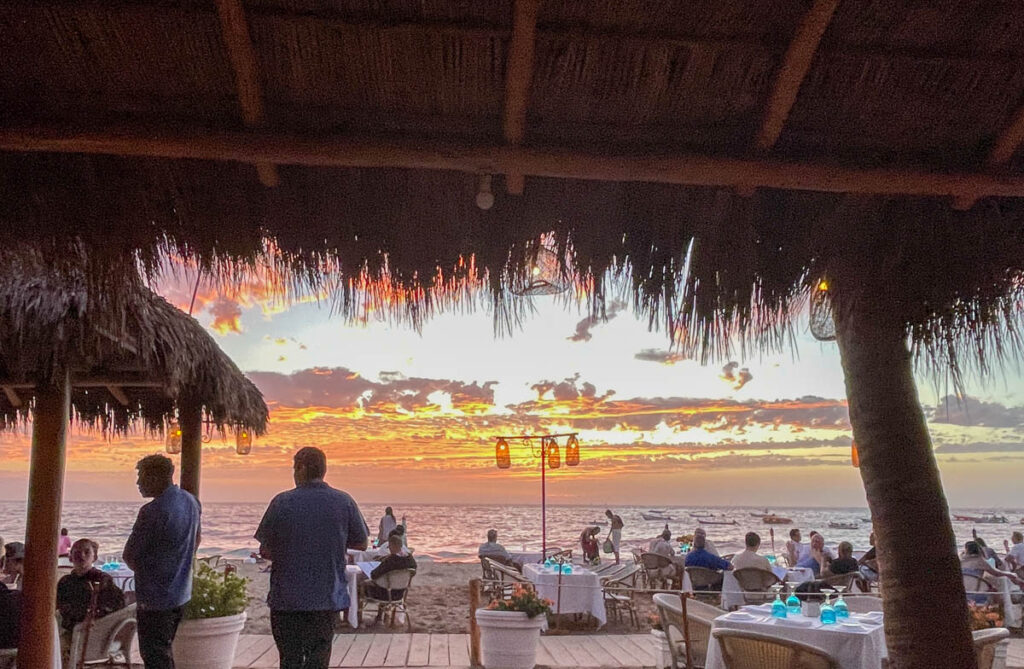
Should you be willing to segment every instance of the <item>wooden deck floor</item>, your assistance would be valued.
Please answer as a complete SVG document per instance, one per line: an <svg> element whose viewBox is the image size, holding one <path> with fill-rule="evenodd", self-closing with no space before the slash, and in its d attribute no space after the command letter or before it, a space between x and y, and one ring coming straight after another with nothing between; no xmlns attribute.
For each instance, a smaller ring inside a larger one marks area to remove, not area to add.
<svg viewBox="0 0 1024 669"><path fill-rule="evenodd" d="M409 634L345 634L335 636L330 667L469 667L469 634ZM653 667L655 662L653 639L650 635L626 635L542 636L537 659L538 665L553 667ZM275 668L279 666L276 648L271 635L241 635L235 657L234 669ZM136 646L132 663L141 666Z"/></svg>

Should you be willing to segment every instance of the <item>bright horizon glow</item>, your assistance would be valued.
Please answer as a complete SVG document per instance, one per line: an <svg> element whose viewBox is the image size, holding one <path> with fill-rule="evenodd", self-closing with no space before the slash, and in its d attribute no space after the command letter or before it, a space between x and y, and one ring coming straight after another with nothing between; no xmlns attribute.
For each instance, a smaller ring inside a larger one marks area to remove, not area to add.
<svg viewBox="0 0 1024 669"><path fill-rule="evenodd" d="M262 390L272 411L269 435L254 440L251 456L235 456L233 436L204 445L202 496L205 501L263 501L292 486L290 456L301 445L322 447L329 457L328 481L361 499L405 503L538 503L540 470L521 444L511 444L512 469L498 471L494 462L494 438L501 434L579 431L582 464L550 473L548 499L555 504L610 504L864 507L865 499L858 471L850 465L850 432L841 367L835 345L812 340L804 322L797 326L797 351L734 358L715 365L701 365L671 349L665 332L652 332L624 303L611 303L608 321L595 323L578 310L561 308L553 298L537 298L537 313L510 337L495 337L490 313L444 314L425 323L420 333L370 318L356 326L331 317L329 305L310 298L284 304L265 286L256 281L229 295L202 284L196 300L196 317ZM955 507L1012 507L1018 503L1017 465L1024 461L1024 379L1016 368L984 385L973 383L965 403L946 400L947 391L922 378L918 386L950 504ZM163 451L163 442L139 435L111 442L73 428L68 457L65 499L98 501L138 500L133 463L144 454ZM0 498L25 499L29 448L27 433L0 435ZM173 303L187 310L194 285L184 279L164 281L158 289Z"/></svg>

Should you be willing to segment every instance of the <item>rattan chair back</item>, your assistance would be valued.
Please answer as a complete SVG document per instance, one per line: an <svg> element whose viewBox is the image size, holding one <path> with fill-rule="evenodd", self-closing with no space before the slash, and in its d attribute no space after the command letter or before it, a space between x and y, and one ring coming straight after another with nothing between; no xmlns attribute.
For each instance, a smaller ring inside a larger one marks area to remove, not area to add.
<svg viewBox="0 0 1024 669"><path fill-rule="evenodd" d="M999 644L1008 639L1010 634L1008 629L1004 628L989 628L991 629L978 630L973 632L973 641L978 665L978 669L992 669L994 664L995 655L995 651Z"/></svg>
<svg viewBox="0 0 1024 669"><path fill-rule="evenodd" d="M713 636L720 648L723 662L727 669L839 669L839 664L835 659L823 650L806 644L769 635L726 629L718 629L713 632Z"/></svg>

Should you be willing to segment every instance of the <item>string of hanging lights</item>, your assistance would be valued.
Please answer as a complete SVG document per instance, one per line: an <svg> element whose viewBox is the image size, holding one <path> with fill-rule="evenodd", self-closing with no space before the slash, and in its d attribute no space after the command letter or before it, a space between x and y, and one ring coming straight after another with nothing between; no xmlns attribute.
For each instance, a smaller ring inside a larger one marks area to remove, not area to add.
<svg viewBox="0 0 1024 669"><path fill-rule="evenodd" d="M497 469L511 469L510 441L522 441L528 446L533 457L540 460L542 491L542 553L546 558L546 469L559 469L562 463L561 452L558 442L559 439L565 439L565 464L571 468L580 464L580 446L577 433L561 433L559 434L504 436L496 437L495 448L495 458ZM539 441L539 447L535 445L535 441Z"/></svg>

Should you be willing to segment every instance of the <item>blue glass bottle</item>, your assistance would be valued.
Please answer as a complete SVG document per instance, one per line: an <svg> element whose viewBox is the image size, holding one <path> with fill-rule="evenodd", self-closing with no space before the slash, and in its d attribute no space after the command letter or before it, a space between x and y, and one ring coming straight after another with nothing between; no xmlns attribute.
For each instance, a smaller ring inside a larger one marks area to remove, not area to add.
<svg viewBox="0 0 1024 669"><path fill-rule="evenodd" d="M772 617L777 618L787 618L787 605L782 601L778 592L777 591L775 599L772 603L771 612Z"/></svg>
<svg viewBox="0 0 1024 669"><path fill-rule="evenodd" d="M829 594L825 593L826 599L821 607L820 614L820 620L823 625L827 625L836 624L837 620L836 612L829 599Z"/></svg>

